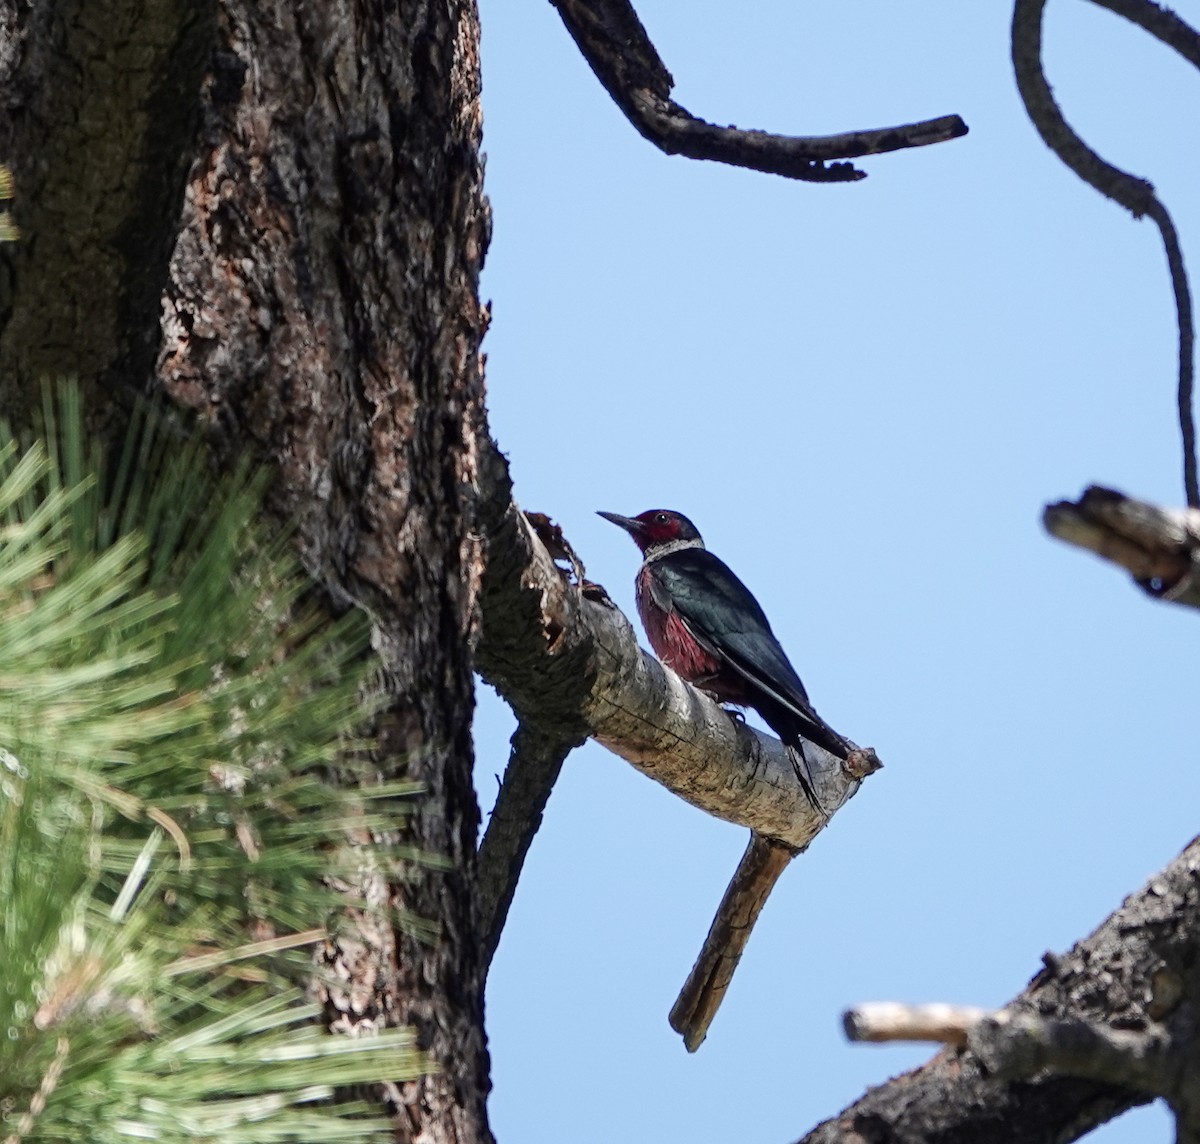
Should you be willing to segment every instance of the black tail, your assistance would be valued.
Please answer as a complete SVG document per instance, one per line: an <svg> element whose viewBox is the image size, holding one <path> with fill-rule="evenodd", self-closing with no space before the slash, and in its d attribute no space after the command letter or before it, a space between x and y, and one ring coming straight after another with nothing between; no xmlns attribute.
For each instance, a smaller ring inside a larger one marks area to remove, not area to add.
<svg viewBox="0 0 1200 1144"><path fill-rule="evenodd" d="M763 718L789 748L796 775L807 798L822 816L828 816L817 794L810 764L804 748L805 741L812 743L838 758L845 760L852 746L819 717L811 708L803 713L773 702L764 702L758 709Z"/></svg>

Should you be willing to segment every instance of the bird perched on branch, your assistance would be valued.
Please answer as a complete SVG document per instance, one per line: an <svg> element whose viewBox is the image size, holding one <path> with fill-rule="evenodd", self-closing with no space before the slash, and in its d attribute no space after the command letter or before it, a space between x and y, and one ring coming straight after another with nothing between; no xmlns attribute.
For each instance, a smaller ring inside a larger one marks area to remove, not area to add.
<svg viewBox="0 0 1200 1144"><path fill-rule="evenodd" d="M817 714L799 677L782 648L757 600L724 562L707 550L699 532L689 519L676 511L653 509L632 518L603 511L598 514L628 532L644 554L636 580L636 604L650 644L660 660L687 681L712 694L719 702L754 708L787 746L794 747L793 761L799 781L812 804L821 811L803 745L806 740L845 760L851 746Z"/></svg>

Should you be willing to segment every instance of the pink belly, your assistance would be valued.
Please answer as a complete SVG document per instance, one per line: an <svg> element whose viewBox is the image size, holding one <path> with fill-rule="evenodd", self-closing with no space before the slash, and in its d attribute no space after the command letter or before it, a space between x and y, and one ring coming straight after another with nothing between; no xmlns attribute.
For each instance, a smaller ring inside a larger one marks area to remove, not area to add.
<svg viewBox="0 0 1200 1144"><path fill-rule="evenodd" d="M703 685L713 679L720 671L720 661L706 651L693 639L676 612L665 613L652 606L647 606L640 597L637 608L651 645L660 660L686 681Z"/></svg>

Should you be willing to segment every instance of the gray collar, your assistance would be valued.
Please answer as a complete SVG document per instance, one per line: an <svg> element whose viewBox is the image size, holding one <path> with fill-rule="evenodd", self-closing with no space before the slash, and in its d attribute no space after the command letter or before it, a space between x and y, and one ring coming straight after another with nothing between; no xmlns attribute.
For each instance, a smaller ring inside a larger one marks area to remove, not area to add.
<svg viewBox="0 0 1200 1144"><path fill-rule="evenodd" d="M706 549L703 540L697 537L693 539L670 541L660 546L656 546L645 554L644 563L650 563L677 552L692 549Z"/></svg>

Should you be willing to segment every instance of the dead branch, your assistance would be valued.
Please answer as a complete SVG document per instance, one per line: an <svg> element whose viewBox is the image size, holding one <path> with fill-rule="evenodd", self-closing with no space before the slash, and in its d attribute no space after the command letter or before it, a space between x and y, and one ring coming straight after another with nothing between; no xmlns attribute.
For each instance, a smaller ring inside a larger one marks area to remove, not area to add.
<svg viewBox="0 0 1200 1144"><path fill-rule="evenodd" d="M489 549L482 594L482 628L477 654L477 668L511 705L523 726L542 743L565 746L590 736L695 806L794 852L803 850L830 820L816 811L797 782L789 750L775 738L752 729L641 650L629 621L611 604L603 590L583 578L583 567L560 532L541 517L535 527L511 500L511 487L504 458L492 450L481 462L483 486L490 491L479 521ZM480 916L487 921L480 941L493 950L527 849L558 770L551 751L514 749L504 781L509 800L502 817L495 816L481 847L480 870L488 885ZM808 743L806 753L821 802L830 813L843 805L880 763L873 750L855 748L844 761ZM707 943L702 959L717 956L725 967L717 1004L741 950L715 950ZM498 828L509 838L524 837L524 847L499 840ZM744 946L752 915L735 937ZM508 808L526 808L510 816Z"/></svg>
<svg viewBox="0 0 1200 1144"><path fill-rule="evenodd" d="M1045 507L1043 522L1050 534L1065 542L1089 550L1127 570L1142 590L1157 599L1200 608L1200 509L1164 509L1106 488L1094 486L1088 488L1077 502L1063 501Z"/></svg>
<svg viewBox="0 0 1200 1144"><path fill-rule="evenodd" d="M1200 838L1066 955L1044 955L1044 967L1003 1012L1020 1034L1026 1021L1042 1023L1041 1039L1051 1048L1030 1050L1027 1044L1007 1050L995 1036L996 1055L976 1051L992 1033L973 1024L965 1050L944 1049L926 1064L873 1089L834 1118L804 1136L804 1144L841 1144L857 1138L879 1144L900 1144L914 1140L969 1140L974 1144L1058 1144L1076 1139L1129 1108L1150 1101L1164 1073L1157 1063L1116 1076L1104 1062L1132 1049L1149 1062L1164 1037L1171 1039L1175 1100L1194 1099L1198 1072L1192 1068L1200 1019L1200 1004L1191 986L1200 950ZM1127 1033L1148 1039L1136 1043L1123 1036ZM1020 1075L1014 1078L1002 1072L1011 1066Z"/></svg>
<svg viewBox="0 0 1200 1144"><path fill-rule="evenodd" d="M1090 1079L1169 1097L1175 1092L1175 1071L1171 1066L1169 1041L1156 1030L1142 1032L1114 1029L1100 1022L1076 1019L1048 1019L1028 1013L1012 1013L1002 1010L977 1022L968 1035L968 1046L991 1073L1002 1079L1028 1078L1047 1070L1057 1075Z"/></svg>
<svg viewBox="0 0 1200 1144"><path fill-rule="evenodd" d="M1011 40L1012 57L1018 88L1028 114L1046 145L1084 181L1131 212L1135 218L1149 217L1158 225L1165 252L1177 310L1178 350L1177 408L1182 440L1185 496L1189 505L1200 506L1200 482L1197 475L1196 440L1193 409L1194 371L1194 322L1190 288L1181 249L1172 219L1149 181L1112 166L1093 151L1069 125L1054 98L1042 64L1042 23L1046 0L1015 0ZM1200 39L1182 20L1147 0L1094 0L1101 5L1134 21L1200 67Z"/></svg>
<svg viewBox="0 0 1200 1144"><path fill-rule="evenodd" d="M695 1052L706 1037L708 1029L727 991L761 909L782 872L799 851L787 845L752 832L750 841L719 905L699 955L669 1015L670 1025L682 1036L688 1052ZM881 766L878 759L872 751L854 751L843 765L843 774L860 781Z"/></svg>
<svg viewBox="0 0 1200 1144"><path fill-rule="evenodd" d="M804 181L841 182L863 179L866 173L845 162L830 162L942 142L965 135L969 129L957 114L907 125L826 136L782 136L759 131L716 126L693 115L669 97L675 82L655 49L629 0L551 0L576 44L605 89L640 134L668 154L711 160Z"/></svg>
<svg viewBox="0 0 1200 1144"><path fill-rule="evenodd" d="M510 761L477 856L477 927L480 938L485 974L490 965L514 895L518 878L534 836L540 827L547 800L567 755L584 740L561 730L547 734L531 723L522 722L512 737Z"/></svg>
<svg viewBox="0 0 1200 1144"><path fill-rule="evenodd" d="M989 1011L979 1008L938 1003L919 1005L909 1005L891 1002L862 1003L843 1014L843 1026L849 1041L879 1043L901 1041L928 1041L957 1046L965 1045L970 1031L980 1020L989 1015Z"/></svg>
<svg viewBox="0 0 1200 1144"><path fill-rule="evenodd" d="M681 1035L689 1052L695 1052L703 1041L728 988L746 945L752 928L767 898L783 871L797 852L786 845L752 834L747 848L719 906L700 954L669 1015L671 1027Z"/></svg>
<svg viewBox="0 0 1200 1144"><path fill-rule="evenodd" d="M1195 66L1200 68L1200 35L1174 12L1149 0L1092 0L1097 6L1107 9L1133 23L1154 36Z"/></svg>

